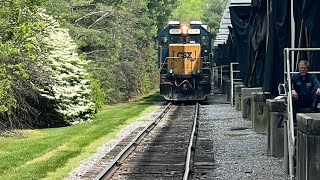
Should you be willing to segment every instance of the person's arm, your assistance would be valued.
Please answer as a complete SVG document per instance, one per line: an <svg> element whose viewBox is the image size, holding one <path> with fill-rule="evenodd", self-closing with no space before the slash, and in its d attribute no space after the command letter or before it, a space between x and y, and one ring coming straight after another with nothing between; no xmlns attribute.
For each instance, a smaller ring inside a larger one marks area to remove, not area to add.
<svg viewBox="0 0 320 180"><path fill-rule="evenodd" d="M298 95L295 89L292 89L292 96L294 99L298 99Z"/></svg>
<svg viewBox="0 0 320 180"><path fill-rule="evenodd" d="M315 75L313 75L312 78L312 82L314 85L314 89L316 90L316 94L319 95L320 95L320 83Z"/></svg>
<svg viewBox="0 0 320 180"><path fill-rule="evenodd" d="M295 75L292 75L291 78L291 92L294 99L298 99L298 95L296 91L294 86L295 82L295 78L293 76ZM286 81L285 86L287 93L289 90L288 86L288 82L287 83Z"/></svg>

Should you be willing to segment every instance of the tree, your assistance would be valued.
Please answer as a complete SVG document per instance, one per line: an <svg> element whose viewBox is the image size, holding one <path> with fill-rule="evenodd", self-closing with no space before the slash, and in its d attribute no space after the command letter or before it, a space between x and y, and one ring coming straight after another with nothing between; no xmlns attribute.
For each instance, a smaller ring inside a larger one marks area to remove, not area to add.
<svg viewBox="0 0 320 180"><path fill-rule="evenodd" d="M77 47L76 45L69 35L68 30L60 27L60 24L50 16L45 14L45 12L40 12L39 15L42 21L46 22L47 27L45 29L43 33L44 34L42 39L44 55L43 55L41 60L45 62L44 66L52 77L53 83L39 89L40 95L50 100L53 105L55 110L59 115L65 124L73 124L85 121L91 118L95 110L95 106L91 99L91 91L89 78L89 74L86 70L87 62L85 59L79 58L78 54L76 53Z"/></svg>
<svg viewBox="0 0 320 180"><path fill-rule="evenodd" d="M193 20L201 20L203 24L207 24L210 28L211 32L214 36L216 34L219 27L220 23L221 16L224 8L225 2L224 0L179 0L178 5L172 16L172 20L178 20L183 23L188 23Z"/></svg>
<svg viewBox="0 0 320 180"><path fill-rule="evenodd" d="M207 1L204 5L204 12L205 16L202 17L202 21L206 24L211 28L211 32L215 37L217 33L220 26L220 22L224 8L226 2L223 0L207 0Z"/></svg>
<svg viewBox="0 0 320 180"><path fill-rule="evenodd" d="M60 0L8 0L0 2L0 119L1 127L23 127L39 125L45 126L58 125L59 121L68 124L85 120L105 102L109 103L125 101L148 92L153 89L157 84L156 50L154 48L154 38L157 34L167 23L172 11L177 6L177 0L82 0L78 1ZM41 7L48 9L46 13L38 14ZM70 34L73 40L67 35ZM86 67L89 73L83 68ZM82 107L76 107L76 104Z"/></svg>
<svg viewBox="0 0 320 180"><path fill-rule="evenodd" d="M90 63L88 67L95 78L99 80L102 88L103 88L107 103L111 103L124 101L148 92L155 87L157 79L156 58L156 52L154 48L154 39L158 29L162 29L167 22L172 9L176 2L175 0L158 0L154 1L148 0L142 0L104 1L84 1L71 3L66 0L62 0L57 5L56 1L50 0L46 4L51 13L66 20L64 26L70 29L70 33L76 41L79 47L79 51ZM56 9L59 5L59 10Z"/></svg>
<svg viewBox="0 0 320 180"><path fill-rule="evenodd" d="M158 33L160 31L167 25L168 21L172 15L172 12L177 8L178 4L178 0L149 0L148 3L148 9L150 16L153 20L153 21L157 26Z"/></svg>
<svg viewBox="0 0 320 180"><path fill-rule="evenodd" d="M58 26L54 21L52 17L39 13L39 9L42 2L39 0L21 1L10 0L5 2L1 2L0 31L0 61L0 82L1 86L0 91L0 128L19 128L40 126L61 125L56 122L63 120L62 123L67 124L81 120L88 119L88 114L90 117L95 108L91 108L90 96L83 93L90 94L90 89L83 87L76 93L86 100L81 101L75 97L59 99L58 97L43 96L40 92L44 92L44 90L57 89L57 83L62 76L55 77L47 63L51 53L60 45L58 43L50 47L46 42L52 34L47 31ZM63 57L67 58L69 62L61 63L57 70L69 73L77 71L80 71L82 65L76 62L77 55L70 51L76 45L71 43L70 47L64 46L59 52L64 53ZM82 107L79 113L74 109L67 107L68 111L70 110L77 115L71 117L60 110L71 102ZM59 42L67 42L67 31L64 35L60 30L59 35L63 35ZM82 83L86 83L80 77L71 79L74 81L78 80ZM56 38L49 40L49 44L55 42ZM55 60L61 60L61 57L57 57L54 52ZM90 106L89 111L83 106ZM53 91L54 95L58 93ZM71 69L72 66L77 68ZM81 75L78 72L77 76Z"/></svg>
<svg viewBox="0 0 320 180"><path fill-rule="evenodd" d="M40 77L40 76L49 81L50 77L46 78L46 74L42 75L36 73L41 71L33 71L33 67L37 67L38 61L36 61L39 54L39 49L41 46L36 39L37 31L42 27L42 23L37 21L37 19L33 16L41 4L43 0L29 0L25 1L11 0L0 2L0 79L0 128L13 128L16 126L24 127L36 123L35 120L39 115L39 111L32 105L38 102L38 97L34 86L38 85L35 77ZM30 72L34 72L32 76Z"/></svg>
<svg viewBox="0 0 320 180"><path fill-rule="evenodd" d="M205 0L179 0L178 3L179 5L173 13L172 18L174 20L178 20L183 23L188 23L192 20L201 20L204 14L204 6Z"/></svg>

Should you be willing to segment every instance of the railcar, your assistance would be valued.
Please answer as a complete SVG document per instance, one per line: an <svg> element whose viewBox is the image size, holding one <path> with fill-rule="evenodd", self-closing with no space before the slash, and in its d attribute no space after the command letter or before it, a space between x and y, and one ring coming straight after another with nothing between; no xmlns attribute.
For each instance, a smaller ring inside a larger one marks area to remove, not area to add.
<svg viewBox="0 0 320 180"><path fill-rule="evenodd" d="M204 25L199 21L193 21L188 24L181 24L177 21L171 21L166 28L165 28L157 35L158 55L158 64L160 76L160 95L169 101L201 101L205 99L207 95L209 95L211 91L212 61L212 47L213 37L209 31L208 26Z"/></svg>

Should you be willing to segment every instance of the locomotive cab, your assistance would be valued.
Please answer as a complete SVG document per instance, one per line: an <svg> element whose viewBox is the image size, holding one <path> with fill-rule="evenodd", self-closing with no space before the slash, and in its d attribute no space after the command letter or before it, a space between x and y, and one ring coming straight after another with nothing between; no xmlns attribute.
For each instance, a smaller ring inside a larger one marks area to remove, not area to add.
<svg viewBox="0 0 320 180"><path fill-rule="evenodd" d="M207 95L210 94L211 88L211 63L210 58L212 35L200 24L182 24L169 24L158 36L158 63L160 75L160 95L164 97L166 100L175 101L197 101L204 100Z"/></svg>

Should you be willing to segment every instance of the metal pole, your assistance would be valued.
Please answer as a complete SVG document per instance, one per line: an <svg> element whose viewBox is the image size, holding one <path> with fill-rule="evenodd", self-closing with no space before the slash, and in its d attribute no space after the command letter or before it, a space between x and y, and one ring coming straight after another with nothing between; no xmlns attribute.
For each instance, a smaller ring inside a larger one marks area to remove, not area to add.
<svg viewBox="0 0 320 180"><path fill-rule="evenodd" d="M230 87L231 93L230 91L231 97L230 99L231 103L232 108L234 106L233 101L233 88L234 84L233 71L233 65L235 64L231 63L230 66L230 71L231 85L231 89Z"/></svg>
<svg viewBox="0 0 320 180"><path fill-rule="evenodd" d="M220 74L221 72L220 83L221 86L220 86L222 89L223 80L222 82L223 74L223 66L221 64Z"/></svg>
<svg viewBox="0 0 320 180"><path fill-rule="evenodd" d="M290 175L289 166L289 148L288 142L289 138L288 127L287 122L288 124L288 120L286 121L284 121L284 163L285 173L289 175ZM287 69L286 57L287 59L287 52L284 48L283 54L284 64L284 82L286 81L288 76L291 78L290 76L290 72L289 72L285 69ZM287 104L287 115L288 115L290 111L289 106L289 104ZM289 98L290 94L287 95L287 103L290 103ZM288 88L291 88L291 84L290 86L288 82L288 84ZM288 94L291 91L289 90L288 90ZM286 117L289 118L289 116Z"/></svg>
<svg viewBox="0 0 320 180"><path fill-rule="evenodd" d="M217 87L218 86L219 80L219 68L217 67L214 68L215 72L215 74L214 81L215 79L214 83Z"/></svg>
<svg viewBox="0 0 320 180"><path fill-rule="evenodd" d="M293 119L293 115L292 108L293 110L292 103L292 89L291 84L290 67L289 52L290 52L288 48L285 48L286 57L287 69L287 74L288 90L288 107L288 119L289 123L288 128L289 126L288 133L288 140L289 146L288 144L289 154L289 163L290 175L290 179L292 180L294 179L293 164L294 166L293 159L294 141L294 130Z"/></svg>
<svg viewBox="0 0 320 180"><path fill-rule="evenodd" d="M285 71L288 71L285 69L287 69L286 65L287 67L286 58L286 52L285 49L283 53L284 65L284 72L283 79L284 77L283 82L286 82L287 77L286 79L286 74L289 74Z"/></svg>
<svg viewBox="0 0 320 180"><path fill-rule="evenodd" d="M320 48L286 48L290 51L319 51L320 49Z"/></svg>
<svg viewBox="0 0 320 180"><path fill-rule="evenodd" d="M289 159L288 155L289 157L288 152L288 134L287 127L288 129L287 122L288 121L284 121L284 162L285 172L288 176L289 174Z"/></svg>
<svg viewBox="0 0 320 180"><path fill-rule="evenodd" d="M291 48L294 48L295 46L295 28L294 13L294 8L293 10L294 4L293 6L294 0L291 0ZM295 55L294 57L295 52L293 50L292 53L292 61L293 61L292 65L292 69L294 72L295 59Z"/></svg>

